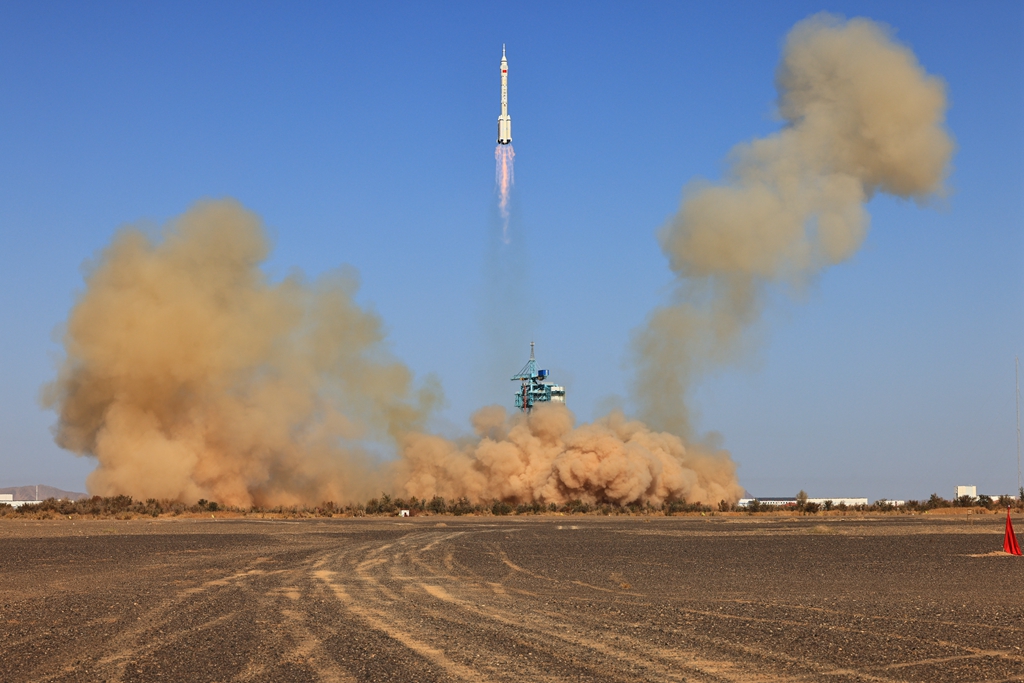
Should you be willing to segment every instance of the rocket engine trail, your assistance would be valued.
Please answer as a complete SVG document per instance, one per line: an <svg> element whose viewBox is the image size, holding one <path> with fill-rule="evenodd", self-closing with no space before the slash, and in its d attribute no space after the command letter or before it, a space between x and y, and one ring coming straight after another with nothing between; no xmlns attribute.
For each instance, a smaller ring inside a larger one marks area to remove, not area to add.
<svg viewBox="0 0 1024 683"><path fill-rule="evenodd" d="M499 198L499 209L502 219L502 239L507 244L510 240L508 234L509 208L510 191L514 181L514 150L511 144L499 144L495 149L496 167L496 182Z"/></svg>

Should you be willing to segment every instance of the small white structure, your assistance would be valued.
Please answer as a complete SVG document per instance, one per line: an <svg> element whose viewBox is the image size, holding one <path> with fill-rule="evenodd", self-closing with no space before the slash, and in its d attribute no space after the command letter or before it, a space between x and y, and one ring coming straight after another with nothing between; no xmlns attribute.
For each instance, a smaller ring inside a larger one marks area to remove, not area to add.
<svg viewBox="0 0 1024 683"><path fill-rule="evenodd" d="M410 510L406 509L403 509L399 511L399 516L402 517L410 517Z"/></svg>
<svg viewBox="0 0 1024 683"><path fill-rule="evenodd" d="M737 507L746 507L756 499L761 506L781 507L794 506L797 504L797 498L792 498L765 497L767 498L743 498L738 501Z"/></svg>
<svg viewBox="0 0 1024 683"><path fill-rule="evenodd" d="M9 505L12 507L17 508L26 505L32 505L41 503L41 500L13 500L13 494L0 494L0 505L5 504Z"/></svg>
<svg viewBox="0 0 1024 683"><path fill-rule="evenodd" d="M972 500L977 498L977 486L962 486L958 485L955 489L956 491L954 499L958 499L965 496L969 496Z"/></svg>
<svg viewBox="0 0 1024 683"><path fill-rule="evenodd" d="M798 504L798 500L794 498L765 497L767 498L743 498L738 501L737 507L743 508L748 507L751 502L757 500L760 506L775 507L783 508L788 507L794 507ZM841 504L850 507L862 505L868 506L868 498L860 498L838 497L836 498L808 498L806 502L824 506L828 502L834 507Z"/></svg>
<svg viewBox="0 0 1024 683"><path fill-rule="evenodd" d="M906 505L906 500L888 499L876 499L876 505L887 505L895 507L902 507Z"/></svg>
<svg viewBox="0 0 1024 683"><path fill-rule="evenodd" d="M868 505L868 498L863 498L836 497L838 498L808 498L807 503L814 503L823 506L830 500L832 506L838 506L841 504L850 507L862 505Z"/></svg>

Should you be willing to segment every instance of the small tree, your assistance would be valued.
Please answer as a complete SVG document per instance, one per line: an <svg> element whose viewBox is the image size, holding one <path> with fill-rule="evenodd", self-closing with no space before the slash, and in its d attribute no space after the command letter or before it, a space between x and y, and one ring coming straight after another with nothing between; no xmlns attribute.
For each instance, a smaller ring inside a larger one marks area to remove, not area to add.
<svg viewBox="0 0 1024 683"><path fill-rule="evenodd" d="M797 496L797 506L798 510L803 510L807 503L808 498L808 494L804 490L800 490Z"/></svg>
<svg viewBox="0 0 1024 683"><path fill-rule="evenodd" d="M398 509L398 507L388 494L382 493L378 506L378 512L385 514L394 514Z"/></svg>

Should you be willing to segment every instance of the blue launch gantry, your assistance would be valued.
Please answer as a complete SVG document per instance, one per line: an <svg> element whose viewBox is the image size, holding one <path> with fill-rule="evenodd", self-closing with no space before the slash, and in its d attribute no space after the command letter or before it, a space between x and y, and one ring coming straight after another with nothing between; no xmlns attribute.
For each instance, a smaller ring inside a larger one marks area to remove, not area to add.
<svg viewBox="0 0 1024 683"><path fill-rule="evenodd" d="M565 387L545 382L550 372L545 369L538 370L534 354L534 342L531 342L531 348L530 359L520 372L511 378L512 381L521 381L521 388L515 395L515 407L524 412L530 412L536 402L548 402L565 403Z"/></svg>

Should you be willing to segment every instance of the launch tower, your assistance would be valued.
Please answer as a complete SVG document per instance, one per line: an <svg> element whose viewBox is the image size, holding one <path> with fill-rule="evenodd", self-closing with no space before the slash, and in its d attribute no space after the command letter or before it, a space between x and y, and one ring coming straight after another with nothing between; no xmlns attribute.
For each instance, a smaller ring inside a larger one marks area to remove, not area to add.
<svg viewBox="0 0 1024 683"><path fill-rule="evenodd" d="M534 353L534 342L531 342L531 348L530 359L520 372L512 378L512 381L521 381L521 387L515 395L515 407L524 412L530 412L536 402L550 402L565 404L565 387L544 381L549 377L549 371L545 369L538 370Z"/></svg>

